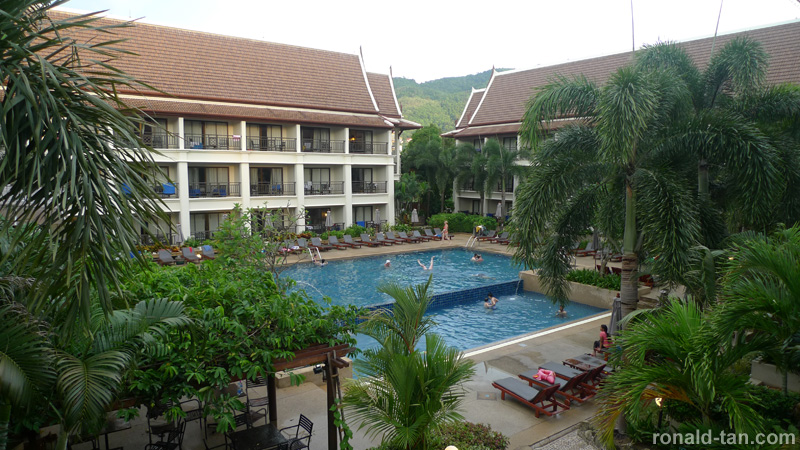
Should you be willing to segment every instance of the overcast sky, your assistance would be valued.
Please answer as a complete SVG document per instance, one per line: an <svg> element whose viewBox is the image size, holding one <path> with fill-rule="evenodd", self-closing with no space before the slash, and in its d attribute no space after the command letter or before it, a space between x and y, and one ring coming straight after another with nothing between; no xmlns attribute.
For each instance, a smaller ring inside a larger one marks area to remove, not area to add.
<svg viewBox="0 0 800 450"><path fill-rule="evenodd" d="M362 48L367 70L386 74L392 66L394 76L412 78L420 82L446 77L468 75L496 67L525 69L631 50L631 0L568 0L464 1L408 0L403 2L306 0L295 1L245 0L71 0L64 9L87 11L109 10L108 15L124 18L142 18L142 22L356 54ZM682 41L714 35L721 0L633 0L635 47L661 40ZM719 27L720 34L800 19L800 0L724 0Z"/></svg>

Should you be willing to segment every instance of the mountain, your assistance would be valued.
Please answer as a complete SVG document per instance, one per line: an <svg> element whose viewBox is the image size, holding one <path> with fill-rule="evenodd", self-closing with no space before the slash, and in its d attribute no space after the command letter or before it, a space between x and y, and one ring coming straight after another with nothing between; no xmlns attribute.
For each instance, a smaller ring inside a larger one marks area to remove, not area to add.
<svg viewBox="0 0 800 450"><path fill-rule="evenodd" d="M486 87L491 77L491 70L480 73L458 77L450 77L419 83L412 79L398 78L393 79L396 94L405 118L419 123L425 126L432 124L436 125L443 131L449 131L455 128L455 123L459 119L472 88L478 89ZM498 71L508 70L510 69L498 69Z"/></svg>

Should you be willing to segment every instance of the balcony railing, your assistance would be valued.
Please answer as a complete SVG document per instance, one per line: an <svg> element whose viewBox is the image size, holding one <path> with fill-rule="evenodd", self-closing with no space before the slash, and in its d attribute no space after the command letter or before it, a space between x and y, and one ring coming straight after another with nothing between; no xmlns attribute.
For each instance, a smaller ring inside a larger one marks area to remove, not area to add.
<svg viewBox="0 0 800 450"><path fill-rule="evenodd" d="M167 245L178 245L178 235L175 233L164 234L162 233L157 233L153 236L146 234L140 235L140 245L152 245L158 242L159 243Z"/></svg>
<svg viewBox="0 0 800 450"><path fill-rule="evenodd" d="M296 152L296 139L292 138L262 137L247 137L247 150L262 151Z"/></svg>
<svg viewBox="0 0 800 450"><path fill-rule="evenodd" d="M329 140L302 139L302 148L303 152L311 152L334 153L344 153L345 141L341 140L337 141Z"/></svg>
<svg viewBox="0 0 800 450"><path fill-rule="evenodd" d="M225 197L232 196L236 197L240 196L240 182L234 182L220 183L216 182L195 182L189 184L189 198L214 197Z"/></svg>
<svg viewBox="0 0 800 450"><path fill-rule="evenodd" d="M323 183L315 183L310 181L305 183L304 188L305 195L339 195L344 194L344 181L335 181Z"/></svg>
<svg viewBox="0 0 800 450"><path fill-rule="evenodd" d="M251 196L266 196L295 195L295 182L290 182L288 183L251 183L250 188Z"/></svg>
<svg viewBox="0 0 800 450"><path fill-rule="evenodd" d="M169 134L144 134L140 136L144 144L156 149L177 149L179 146L179 140L177 135Z"/></svg>
<svg viewBox="0 0 800 450"><path fill-rule="evenodd" d="M200 231L196 231L191 235L196 239L202 241L211 239L214 236L212 235L218 231L219 230L204 230Z"/></svg>
<svg viewBox="0 0 800 450"><path fill-rule="evenodd" d="M512 193L514 192L514 188L513 183L507 183L505 188L505 192L508 193ZM495 192L500 192L502 191L502 187L501 183L498 183L495 188Z"/></svg>
<svg viewBox="0 0 800 450"><path fill-rule="evenodd" d="M349 152L357 154L388 154L388 143L384 142L372 142L354 141L350 141Z"/></svg>
<svg viewBox="0 0 800 450"><path fill-rule="evenodd" d="M241 137L237 135L215 135L205 134L203 135L187 134L184 136L185 148L190 149L216 149L237 150L241 150Z"/></svg>
<svg viewBox="0 0 800 450"><path fill-rule="evenodd" d="M353 181L352 184L352 193L387 193L387 182L385 181L363 182L365 181Z"/></svg>
<svg viewBox="0 0 800 450"><path fill-rule="evenodd" d="M467 191L475 191L474 182L467 182L462 185L462 190Z"/></svg>

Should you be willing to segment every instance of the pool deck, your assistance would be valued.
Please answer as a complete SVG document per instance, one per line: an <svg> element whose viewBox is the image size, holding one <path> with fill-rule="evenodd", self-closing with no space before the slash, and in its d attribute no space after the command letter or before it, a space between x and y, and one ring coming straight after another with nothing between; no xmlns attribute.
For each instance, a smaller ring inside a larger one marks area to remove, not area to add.
<svg viewBox="0 0 800 450"><path fill-rule="evenodd" d="M501 401L499 391L491 386L493 380L516 375L549 361L560 362L565 359L591 351L593 341L598 338L600 324L608 322L609 313L605 312L572 323L553 327L465 352L465 356L475 362L475 376L463 386L467 392L460 411L465 419L473 422L490 424L493 429L506 434L511 439L510 450L524 450L538 447L550 438L595 415L598 409L593 399L579 405L573 402L572 408L556 416L536 418L533 410L510 397ZM325 389L310 382L299 386L279 389L277 393L278 427L295 425L300 414L306 415L315 424L310 450L327 450L327 418ZM456 234L452 240L371 248L323 251L323 258L331 260L450 248L463 248L469 238L468 234ZM111 447L123 445L127 450L143 448L148 440L143 410L139 418L134 420L131 429L110 435ZM204 447L197 421L187 425L183 448L189 450L200 450ZM355 436L351 443L356 450L363 450L378 444L380 439L369 439L351 422ZM514 249L504 245L481 243L473 249L479 253L497 253L511 255ZM303 255L289 256L289 263L309 263L310 258L307 252ZM223 436L209 432L209 447L223 443ZM581 267L593 267L593 258L578 258L577 264ZM88 444L73 445L76 450L88 450ZM585 448L571 445L568 448Z"/></svg>

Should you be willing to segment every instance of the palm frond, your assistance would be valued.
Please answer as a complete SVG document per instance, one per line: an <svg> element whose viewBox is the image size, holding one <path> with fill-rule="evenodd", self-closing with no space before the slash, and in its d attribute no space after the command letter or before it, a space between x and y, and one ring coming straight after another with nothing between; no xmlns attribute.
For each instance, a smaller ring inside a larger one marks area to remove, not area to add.
<svg viewBox="0 0 800 450"><path fill-rule="evenodd" d="M39 392L47 392L50 386L55 380L55 374L52 367L53 352L52 347L48 341L43 326L39 323L20 306L10 303L0 303L0 342L4 343L0 349L0 399L18 407L27 407Z"/></svg>

